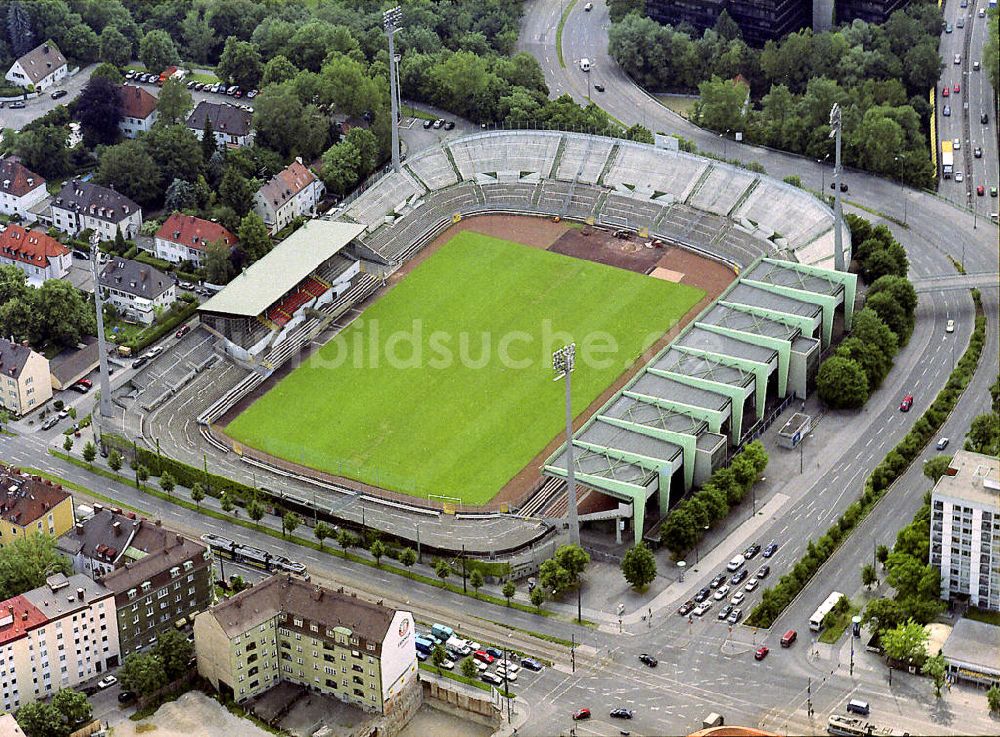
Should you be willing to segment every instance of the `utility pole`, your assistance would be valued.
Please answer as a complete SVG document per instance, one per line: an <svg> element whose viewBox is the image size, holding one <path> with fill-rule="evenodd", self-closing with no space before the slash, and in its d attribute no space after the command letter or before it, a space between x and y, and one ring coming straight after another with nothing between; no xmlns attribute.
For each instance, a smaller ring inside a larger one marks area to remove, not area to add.
<svg viewBox="0 0 1000 737"><path fill-rule="evenodd" d="M103 302L99 279L99 235L95 232L90 237L90 252L94 291L98 337L100 396L98 403L98 410L93 417L97 422L97 440L103 447L101 420L112 416L110 376L108 368L107 351L103 319Z"/></svg>
<svg viewBox="0 0 1000 737"><path fill-rule="evenodd" d="M571 665L572 673L575 673L575 633L571 633Z"/></svg>
<svg viewBox="0 0 1000 737"><path fill-rule="evenodd" d="M465 562L465 544L462 544L462 556L461 561L462 567L463 593L467 595L467 580Z"/></svg>
<svg viewBox="0 0 1000 737"><path fill-rule="evenodd" d="M811 676L808 681L807 692L807 708L808 714L811 719L813 712L811 698Z"/></svg>
<svg viewBox="0 0 1000 737"><path fill-rule="evenodd" d="M395 59L394 34L398 29L402 16L402 10L399 5L384 12L383 16L385 29L388 37L389 55L390 87L391 115L392 120L391 127L391 146L392 164L395 171L400 172L400 160L399 135L398 129L399 111L398 102L399 98L397 72Z"/></svg>
<svg viewBox="0 0 1000 737"><path fill-rule="evenodd" d="M556 379L565 378L566 448L567 478L568 500L568 523L571 543L580 545L580 537L577 507L577 500L573 454L571 388L571 374L574 369L575 361L575 342L556 350L553 354L553 369L556 374Z"/></svg>
<svg viewBox="0 0 1000 737"><path fill-rule="evenodd" d="M839 104L834 104L830 113L830 137L835 138L835 163L833 175L835 196L835 205L834 209L835 221L834 225L835 241L835 270L840 271L845 271L846 267L843 248L842 235L842 225L841 184L842 168L841 159L842 125L841 110Z"/></svg>

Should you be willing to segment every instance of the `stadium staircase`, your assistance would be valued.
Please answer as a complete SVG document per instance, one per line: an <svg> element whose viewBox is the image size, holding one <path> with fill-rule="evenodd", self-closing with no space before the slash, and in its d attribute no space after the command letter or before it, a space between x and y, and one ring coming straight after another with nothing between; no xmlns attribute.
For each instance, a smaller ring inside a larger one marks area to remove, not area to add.
<svg viewBox="0 0 1000 737"><path fill-rule="evenodd" d="M525 505L518 510L519 515L525 517L537 516L543 508L549 504L557 495L566 493L566 481L557 477L543 477L543 483L539 489L533 494Z"/></svg>

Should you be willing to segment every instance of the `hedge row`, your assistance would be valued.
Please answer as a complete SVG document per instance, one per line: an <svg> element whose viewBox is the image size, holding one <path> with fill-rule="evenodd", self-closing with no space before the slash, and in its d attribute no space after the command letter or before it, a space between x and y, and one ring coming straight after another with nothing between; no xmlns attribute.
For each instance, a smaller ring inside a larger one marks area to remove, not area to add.
<svg viewBox="0 0 1000 737"><path fill-rule="evenodd" d="M134 260L147 264L163 271L168 271L172 270L174 265L170 262L162 259L157 258L145 251L140 251L135 255Z"/></svg>
<svg viewBox="0 0 1000 737"><path fill-rule="evenodd" d="M199 306L197 300L188 302L179 308L173 307L162 320L125 342L133 351L139 351L171 332L178 326L192 317Z"/></svg>
<svg viewBox="0 0 1000 737"><path fill-rule="evenodd" d="M984 346L986 322L978 290L972 290L976 311L975 327L968 346L957 366L952 372L946 385L908 433L874 470L866 480L861 496L848 507L840 518L816 542L810 541L806 553L795 565L791 571L782 576L775 586L764 590L761 601L745 621L752 626L768 628L806 585L815 573L882 497L890 486L918 456L944 422L973 376Z"/></svg>

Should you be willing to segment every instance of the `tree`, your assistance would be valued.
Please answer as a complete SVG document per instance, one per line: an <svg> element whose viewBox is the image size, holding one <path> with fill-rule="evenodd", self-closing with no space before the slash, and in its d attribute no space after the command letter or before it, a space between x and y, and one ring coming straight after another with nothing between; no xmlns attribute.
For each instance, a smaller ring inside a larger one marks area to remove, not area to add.
<svg viewBox="0 0 1000 737"><path fill-rule="evenodd" d="M161 475L159 481L160 486L169 496L175 488L176 483L173 477L168 471L164 471Z"/></svg>
<svg viewBox="0 0 1000 737"><path fill-rule="evenodd" d="M255 212L249 212L241 219L237 234L242 249L251 261L256 261L269 253L273 245L267 228L259 214Z"/></svg>
<svg viewBox="0 0 1000 737"><path fill-rule="evenodd" d="M470 657L466 657L461 664L461 669L462 673L466 678L475 679L478 675L478 669L474 660Z"/></svg>
<svg viewBox="0 0 1000 737"><path fill-rule="evenodd" d="M191 500L195 502L196 508L200 510L200 502L204 500L206 496L203 486L196 481L191 488Z"/></svg>
<svg viewBox="0 0 1000 737"><path fill-rule="evenodd" d="M164 203L164 211L170 213L178 211L191 210L197 209L198 205L197 194L195 187L192 183L181 179L174 179L166 191Z"/></svg>
<svg viewBox="0 0 1000 737"><path fill-rule="evenodd" d="M656 563L654 555L644 543L639 543L628 550L622 560L621 569L625 579L633 588L642 589L649 585L656 578Z"/></svg>
<svg viewBox="0 0 1000 737"><path fill-rule="evenodd" d="M485 580L481 571L477 568L472 570L469 580L469 583L473 588L478 599L478 590L485 584Z"/></svg>
<svg viewBox="0 0 1000 737"><path fill-rule="evenodd" d="M139 465L136 469L137 489L140 484L144 484L148 479L150 474L148 469L143 465Z"/></svg>
<svg viewBox="0 0 1000 737"><path fill-rule="evenodd" d="M338 532L336 538L338 544L345 551L357 543L357 540L353 534L348 530L342 527Z"/></svg>
<svg viewBox="0 0 1000 737"><path fill-rule="evenodd" d="M331 537L332 530L326 522L318 521L314 526L313 533L319 543L321 552L324 548L324 540Z"/></svg>
<svg viewBox="0 0 1000 737"><path fill-rule="evenodd" d="M700 99L691 115L697 122L710 129L717 131L736 131L745 129L744 111L749 93L749 86L744 82L738 82L713 76L711 80L699 83Z"/></svg>
<svg viewBox="0 0 1000 737"><path fill-rule="evenodd" d="M401 564L406 568L412 567L417 561L417 553L412 548L404 547L399 552L398 559Z"/></svg>
<svg viewBox="0 0 1000 737"><path fill-rule="evenodd" d="M88 440L85 444L81 454L83 458L90 466L97 455L97 450L93 441Z"/></svg>
<svg viewBox="0 0 1000 737"><path fill-rule="evenodd" d="M65 719L68 729L72 730L92 719L93 710L85 694L72 689L67 688L59 690L52 698L51 704Z"/></svg>
<svg viewBox="0 0 1000 737"><path fill-rule="evenodd" d="M157 644L151 652L162 662L167 681L171 682L183 676L190 668L189 663L195 654L194 645L182 633L175 629L169 629L158 636Z"/></svg>
<svg viewBox="0 0 1000 737"><path fill-rule="evenodd" d="M230 207L241 217L247 215L253 208L254 189L246 178L241 175L233 166L226 166L219 187L219 198L222 203Z"/></svg>
<svg viewBox="0 0 1000 737"><path fill-rule="evenodd" d="M203 162L207 168L214 156L219 150L218 142L216 138L212 121L210 117L206 115L200 142Z"/></svg>
<svg viewBox="0 0 1000 737"><path fill-rule="evenodd" d="M913 330L914 320L913 316L906 313L905 308L889 292L880 292L868 297L866 301L866 306L872 309L897 337L901 346L906 345Z"/></svg>
<svg viewBox="0 0 1000 737"><path fill-rule="evenodd" d="M124 79L118 68L114 65L107 62L103 62L97 66L91 74L91 78L96 77L103 77L118 85L122 84Z"/></svg>
<svg viewBox="0 0 1000 737"><path fill-rule="evenodd" d="M203 165L200 143L194 133L183 124L168 125L157 125L142 137L141 141L160 169L161 174L160 185L164 190L175 178L193 182L197 180Z"/></svg>
<svg viewBox="0 0 1000 737"><path fill-rule="evenodd" d="M63 446L64 450L68 453L72 450L74 444L72 436L67 435L64 441Z"/></svg>
<svg viewBox="0 0 1000 737"><path fill-rule="evenodd" d="M52 704L41 702L30 702L21 707L16 714L16 721L28 737L65 737L69 734L69 730L60 711Z"/></svg>
<svg viewBox="0 0 1000 737"><path fill-rule="evenodd" d="M66 147L66 131L60 126L47 125L24 131L17 136L14 147L15 152L25 165L32 170L47 178L57 178L69 172L69 151Z"/></svg>
<svg viewBox="0 0 1000 737"><path fill-rule="evenodd" d="M127 656L117 674L122 690L128 690L140 695L149 695L168 683L167 675L162 660L158 656L151 653L134 653Z"/></svg>
<svg viewBox="0 0 1000 737"><path fill-rule="evenodd" d="M530 592L530 600L532 604L536 609L540 609L546 598L544 590L540 587L537 587Z"/></svg>
<svg viewBox="0 0 1000 737"><path fill-rule="evenodd" d="M264 66L261 82L261 86L265 87L291 80L296 77L299 72L298 68L286 57L280 54L269 59Z"/></svg>
<svg viewBox="0 0 1000 737"><path fill-rule="evenodd" d="M109 467L116 473L123 467L123 458L117 449L113 449L109 452L108 463Z"/></svg>
<svg viewBox="0 0 1000 737"><path fill-rule="evenodd" d="M255 44L242 41L231 35L226 41L216 69L217 75L223 80L231 82L245 90L250 90L259 86L262 73L262 66L260 53L258 48Z"/></svg>
<svg viewBox="0 0 1000 737"><path fill-rule="evenodd" d="M941 698L941 689L946 680L947 666L947 662L941 653L938 654L927 659L924 663L922 669L923 674L931 678L935 688L935 697Z"/></svg>
<svg viewBox="0 0 1000 737"><path fill-rule="evenodd" d="M884 545L878 545L876 549L876 558L878 562L884 566L888 558L890 551L888 546Z"/></svg>
<svg viewBox="0 0 1000 737"><path fill-rule="evenodd" d="M143 143L137 140L131 140L104 148L100 157L100 166L95 179L100 185L112 188L144 206L152 205L158 201L161 191L161 171Z"/></svg>
<svg viewBox="0 0 1000 737"><path fill-rule="evenodd" d="M861 575L862 584L869 590L878 583L877 572L874 565L870 563L866 563L862 568Z"/></svg>
<svg viewBox="0 0 1000 737"><path fill-rule="evenodd" d="M89 79L75 103L75 117L80 123L85 144L89 147L111 144L120 137L119 124L123 117L122 111L121 88L106 77L98 77Z"/></svg>
<svg viewBox="0 0 1000 737"><path fill-rule="evenodd" d="M926 657L926 646L928 635L924 627L910 618L904 623L882 633L881 642L887 656L891 659L899 662L910 663L920 666Z"/></svg>
<svg viewBox="0 0 1000 737"><path fill-rule="evenodd" d="M132 46L116 26L110 25L103 28L99 36L99 59L103 62L111 64L118 68L126 67L132 57Z"/></svg>
<svg viewBox="0 0 1000 737"><path fill-rule="evenodd" d="M208 62L217 42L215 31L209 24L202 13L197 8L193 8L187 12L181 26L182 34L189 58L202 63Z"/></svg>
<svg viewBox="0 0 1000 737"><path fill-rule="evenodd" d="M221 240L207 244L204 262L207 281L212 284L221 285L227 284L232 278L235 272L231 258L231 248Z"/></svg>
<svg viewBox="0 0 1000 737"><path fill-rule="evenodd" d="M965 443L965 449L971 451L994 456L1000 454L1000 416L996 411L976 416L972 422Z"/></svg>
<svg viewBox="0 0 1000 737"><path fill-rule="evenodd" d="M990 713L1000 712L1000 686L994 685L986 693L988 705Z"/></svg>
<svg viewBox="0 0 1000 737"><path fill-rule="evenodd" d="M250 500L246 506L247 514L255 523L259 530L259 524L265 513L264 505L256 498Z"/></svg>
<svg viewBox="0 0 1000 737"><path fill-rule="evenodd" d="M360 153L354 145L347 141L343 141L331 147L322 156L322 179L329 190L342 196L358 182L361 160Z"/></svg>
<svg viewBox="0 0 1000 737"><path fill-rule="evenodd" d="M67 49L71 57L82 63L89 64L95 62L99 57L99 40L97 34L88 26L84 24L78 24L69 29L62 39L63 47Z"/></svg>
<svg viewBox="0 0 1000 737"><path fill-rule="evenodd" d="M696 544L699 538L699 532L694 523L693 518L682 503L668 514L661 529L661 542L677 555L681 557Z"/></svg>
<svg viewBox="0 0 1000 737"><path fill-rule="evenodd" d="M580 576L583 574L590 562L590 556L582 547L576 544L569 544L558 547L553 557L557 564L566 571L570 578L570 582L574 584L578 582Z"/></svg>
<svg viewBox="0 0 1000 737"><path fill-rule="evenodd" d="M508 608L512 599L516 592L516 587L513 581L506 581L501 590L502 595L503 595L507 602Z"/></svg>
<svg viewBox="0 0 1000 737"><path fill-rule="evenodd" d="M224 512L228 513L234 510L234 505L233 501L229 495L224 493L220 499L220 506Z"/></svg>
<svg viewBox="0 0 1000 737"><path fill-rule="evenodd" d="M179 55L171 37L164 30L157 29L147 32L140 42L139 51L139 58L145 66L151 73L159 74L167 67L177 62Z"/></svg>
<svg viewBox="0 0 1000 737"><path fill-rule="evenodd" d="M936 483L938 479L946 473L952 460L952 456L942 455L938 455L928 460L924 463L923 474L933 482Z"/></svg>
<svg viewBox="0 0 1000 737"><path fill-rule="evenodd" d="M569 571L560 566L557 560L553 558L543 561L539 568L539 581L540 587L549 592L554 596L558 596L573 584L573 579Z"/></svg>
<svg viewBox="0 0 1000 737"><path fill-rule="evenodd" d="M816 380L819 396L823 402L835 409L857 408L863 405L869 395L868 380L862 367L855 361L835 355L822 362Z"/></svg>
<svg viewBox="0 0 1000 737"><path fill-rule="evenodd" d="M431 660L434 666L437 668L440 674L442 665L447 659L447 655L443 645L440 643L436 643L432 649L431 654Z"/></svg>
<svg viewBox="0 0 1000 737"><path fill-rule="evenodd" d="M56 572L61 572L68 575L72 573L72 565L56 551L54 537L37 532L12 539L0 549L0 596L4 600L44 585L46 576Z"/></svg>
<svg viewBox="0 0 1000 737"><path fill-rule="evenodd" d="M283 515L282 520L283 536L286 531L290 536L302 523L302 519L296 512L289 511Z"/></svg>
<svg viewBox="0 0 1000 737"><path fill-rule="evenodd" d="M358 150L360 159L359 178L367 177L375 169L379 162L379 146L374 134L369 130L358 127L350 129L346 137L346 141L352 144Z"/></svg>
<svg viewBox="0 0 1000 737"><path fill-rule="evenodd" d="M434 568L436 574L441 580L443 585L451 573L451 568L449 563L443 558L439 558L435 561Z"/></svg>
<svg viewBox="0 0 1000 737"><path fill-rule="evenodd" d="M654 137L651 131L645 127L639 124L635 124L625 131L624 137L628 140L634 141L642 143L653 144L655 141Z"/></svg>
<svg viewBox="0 0 1000 737"><path fill-rule="evenodd" d="M32 18L22 0L12 0L7 9L7 35L10 42L11 53L15 57L20 57L35 47L35 39L32 27Z"/></svg>
<svg viewBox="0 0 1000 737"><path fill-rule="evenodd" d="M379 539L375 539L372 543L369 549L370 554L375 558L376 565L380 568L380 561L387 551L386 545Z"/></svg>
<svg viewBox="0 0 1000 737"><path fill-rule="evenodd" d="M158 122L168 125L183 122L192 106L192 96L188 91L185 84L181 80L175 79L168 79L163 85L157 100Z"/></svg>

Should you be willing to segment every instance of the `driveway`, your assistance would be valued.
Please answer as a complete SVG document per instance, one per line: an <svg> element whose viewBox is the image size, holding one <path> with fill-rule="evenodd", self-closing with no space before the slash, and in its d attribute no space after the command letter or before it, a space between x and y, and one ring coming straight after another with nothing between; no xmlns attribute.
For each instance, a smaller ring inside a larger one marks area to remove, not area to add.
<svg viewBox="0 0 1000 737"><path fill-rule="evenodd" d="M79 94L82 88L88 81L96 66L92 64L80 69L78 73L62 80L60 84L48 89L38 97L26 100L24 109L10 109L10 103L5 103L3 108L0 108L0 128L11 128L18 131L31 121L43 115L61 104L67 104ZM56 90L65 90L68 94L57 100L52 99L51 93Z"/></svg>

